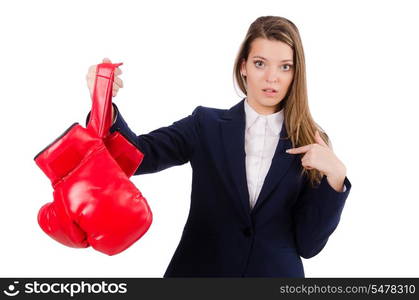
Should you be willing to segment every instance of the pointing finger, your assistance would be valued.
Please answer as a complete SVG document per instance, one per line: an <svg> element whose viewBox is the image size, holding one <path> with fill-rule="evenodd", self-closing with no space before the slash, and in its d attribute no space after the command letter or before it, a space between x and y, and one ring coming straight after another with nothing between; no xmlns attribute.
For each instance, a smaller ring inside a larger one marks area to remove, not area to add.
<svg viewBox="0 0 419 300"><path fill-rule="evenodd" d="M297 154L304 153L311 149L311 145L306 145L301 147L295 148L291 148L286 150L287 153L292 154Z"/></svg>

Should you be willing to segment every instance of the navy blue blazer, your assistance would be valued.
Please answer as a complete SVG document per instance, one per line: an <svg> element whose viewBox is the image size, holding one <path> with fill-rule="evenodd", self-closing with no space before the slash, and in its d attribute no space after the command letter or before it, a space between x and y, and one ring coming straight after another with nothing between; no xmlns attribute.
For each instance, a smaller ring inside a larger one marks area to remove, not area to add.
<svg viewBox="0 0 419 300"><path fill-rule="evenodd" d="M280 134L280 138L268 173L254 208L250 209L245 167L245 122L244 99L228 110L199 106L188 116L168 126L138 136L130 130L115 104L117 119L110 131L118 130L138 147L144 154L144 158L135 175L157 172L173 166L190 163L193 172L190 211L178 246L163 277L305 277L301 258L312 258L324 248L329 237L338 225L343 207L351 189L351 183L345 178L346 192L337 192L331 187L324 175L317 189L310 187L305 177L300 177L302 154L287 154L285 150L292 147L291 141L286 136L285 121Z"/></svg>

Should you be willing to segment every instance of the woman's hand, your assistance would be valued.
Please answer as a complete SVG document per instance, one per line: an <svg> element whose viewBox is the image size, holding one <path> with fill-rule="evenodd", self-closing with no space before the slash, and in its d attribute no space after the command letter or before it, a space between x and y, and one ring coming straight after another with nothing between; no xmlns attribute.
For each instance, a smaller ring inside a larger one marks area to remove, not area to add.
<svg viewBox="0 0 419 300"><path fill-rule="evenodd" d="M343 191L343 183L346 176L346 168L344 164L339 160L332 150L323 140L320 135L318 131L316 130L315 138L317 143L306 145L301 147L288 149L286 152L290 154L296 154L305 153L301 160L302 166L307 169L317 169L326 176L329 183L335 190L339 191Z"/></svg>
<svg viewBox="0 0 419 300"><path fill-rule="evenodd" d="M87 85L89 89L91 98L93 97L93 93L96 74L96 71L97 65L93 65L89 67L87 75L86 74ZM122 74L122 72L120 68L119 67L115 69L114 75L114 79L112 96L114 97L117 95L119 88L123 88L123 83L121 79L117 76ZM108 58L104 58L102 63L112 63Z"/></svg>

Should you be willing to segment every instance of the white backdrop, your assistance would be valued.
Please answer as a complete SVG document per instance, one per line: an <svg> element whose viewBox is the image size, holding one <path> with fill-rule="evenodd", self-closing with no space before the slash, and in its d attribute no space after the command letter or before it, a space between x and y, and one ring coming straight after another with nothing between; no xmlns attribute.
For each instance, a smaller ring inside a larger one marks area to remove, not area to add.
<svg viewBox="0 0 419 300"><path fill-rule="evenodd" d="M306 56L310 108L314 118L331 137L335 152L347 167L347 176L353 185L338 227L321 253L310 259L303 259L306 277L390 277L419 276L418 197L416 186L418 177L417 130L419 47L417 32L419 25L414 1L206 1L67 1L39 1L4 1L0 4L1 52L1 116L2 140L1 144L0 255L0 277L162 277L177 245L188 214L191 183L191 169L189 164L148 175L136 176L131 178L148 200L154 215L154 221L146 235L122 254L110 257L90 249L75 249L62 246L48 237L37 224L37 212L43 204L52 200L52 188L48 179L34 163L34 156L57 137L74 122L84 125L91 101L84 77L90 65L100 63L103 57L109 57L114 62L123 62L121 78L125 86L114 99L132 130L138 134L166 126L188 115L199 105L228 109L242 99L233 86L232 73L234 58L251 22L261 15L278 15L291 19L300 30Z"/></svg>

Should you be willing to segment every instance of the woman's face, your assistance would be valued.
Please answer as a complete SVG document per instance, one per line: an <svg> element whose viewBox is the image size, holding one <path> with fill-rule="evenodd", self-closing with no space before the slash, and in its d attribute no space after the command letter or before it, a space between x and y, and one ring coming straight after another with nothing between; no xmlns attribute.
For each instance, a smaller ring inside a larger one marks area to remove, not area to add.
<svg viewBox="0 0 419 300"><path fill-rule="evenodd" d="M294 73L293 56L293 51L291 47L280 41L275 41L262 38L257 38L252 43L250 52L247 61L243 61L241 71L246 78L247 86L247 98L250 106L259 113L265 115L275 113L278 109L278 105L284 98L292 81ZM265 92L264 89L275 89L275 92Z"/></svg>

